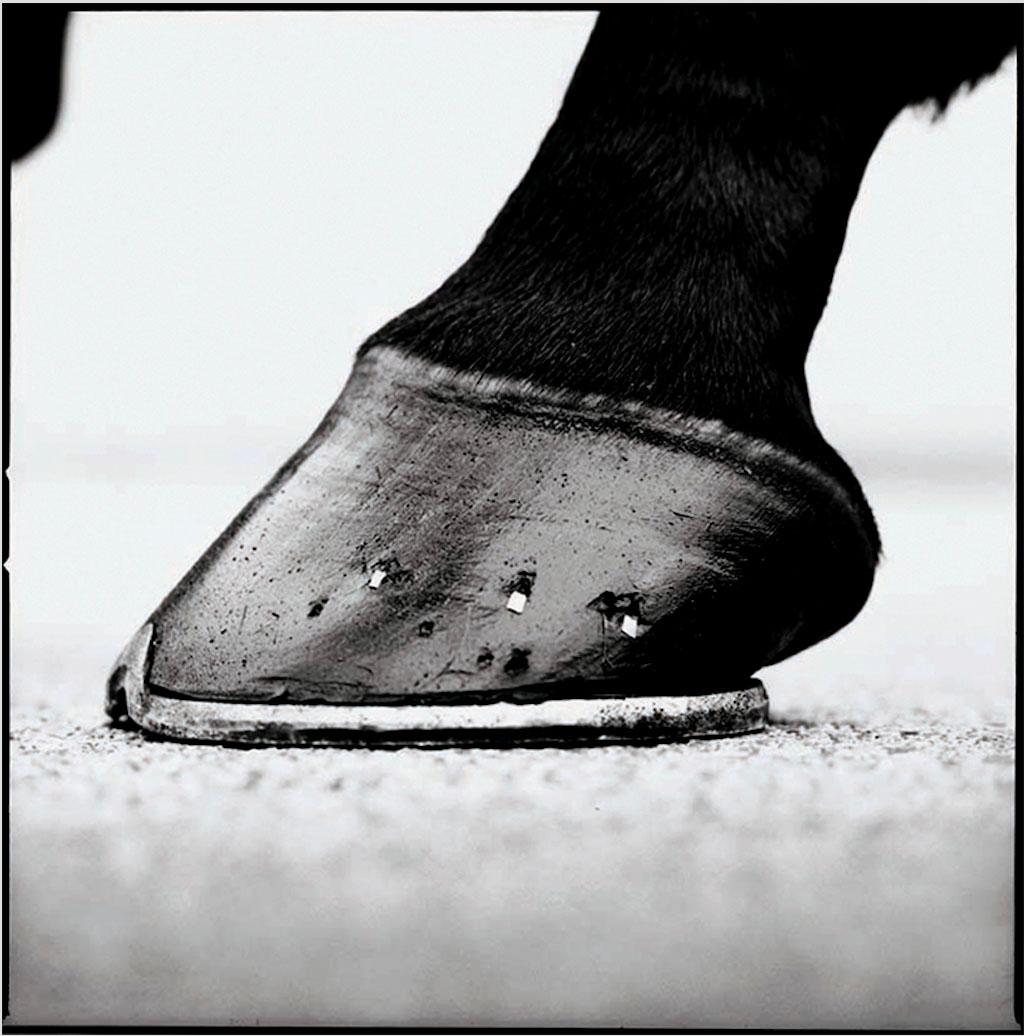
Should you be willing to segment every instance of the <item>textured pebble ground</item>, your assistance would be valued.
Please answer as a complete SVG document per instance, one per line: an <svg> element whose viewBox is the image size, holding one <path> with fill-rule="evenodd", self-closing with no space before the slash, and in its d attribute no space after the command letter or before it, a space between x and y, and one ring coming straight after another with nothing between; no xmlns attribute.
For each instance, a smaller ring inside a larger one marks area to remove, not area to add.
<svg viewBox="0 0 1024 1036"><path fill-rule="evenodd" d="M989 1025L1009 1024L1008 887L1013 744L1004 724L865 727L783 720L761 736L641 749L400 751L244 750L154 742L105 727L95 715L37 708L14 716L12 919L19 949L13 958L14 1003L20 1018L231 1022L660 1024Z"/></svg>

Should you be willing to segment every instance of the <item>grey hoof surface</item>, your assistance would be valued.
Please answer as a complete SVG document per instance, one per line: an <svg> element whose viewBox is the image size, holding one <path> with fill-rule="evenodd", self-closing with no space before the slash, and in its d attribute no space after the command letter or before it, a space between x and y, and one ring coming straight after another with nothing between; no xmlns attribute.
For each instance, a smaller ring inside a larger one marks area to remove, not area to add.
<svg viewBox="0 0 1024 1036"><path fill-rule="evenodd" d="M508 382L486 382L381 349L361 358L341 397L313 436L257 495L147 620L146 645L133 644L115 671L110 709L157 733L212 741L447 743L466 740L673 739L750 732L765 723L764 691L751 674L825 637L855 615L870 587L875 557L863 524L850 498L824 474L774 448L714 424L610 399L571 398Z"/></svg>

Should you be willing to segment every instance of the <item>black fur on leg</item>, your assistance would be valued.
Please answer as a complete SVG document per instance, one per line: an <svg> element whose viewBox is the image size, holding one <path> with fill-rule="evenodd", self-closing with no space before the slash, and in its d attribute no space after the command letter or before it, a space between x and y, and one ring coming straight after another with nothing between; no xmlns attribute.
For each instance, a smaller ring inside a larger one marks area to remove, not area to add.
<svg viewBox="0 0 1024 1036"><path fill-rule="evenodd" d="M803 372L806 350L826 302L849 215L867 161L890 119L908 103L930 98L942 105L959 82L972 81L995 66L1013 44L1009 17L996 11L931 9L916 33L895 24L891 8L719 7L636 13L623 9L601 14L561 108L530 169L469 260L432 295L387 325L363 347L387 345L457 369L650 404L699 418L713 418L821 465L852 487L856 482L814 425Z"/></svg>

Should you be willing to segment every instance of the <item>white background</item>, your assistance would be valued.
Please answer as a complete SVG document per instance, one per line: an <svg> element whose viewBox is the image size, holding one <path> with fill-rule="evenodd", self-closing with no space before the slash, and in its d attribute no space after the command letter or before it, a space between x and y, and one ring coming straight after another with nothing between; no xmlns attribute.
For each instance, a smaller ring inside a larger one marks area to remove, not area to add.
<svg viewBox="0 0 1024 1036"><path fill-rule="evenodd" d="M65 695L99 704L104 674L124 641L235 513L314 427L343 384L358 344L379 325L429 292L466 257L527 166L558 105L594 20L591 13L75 13L70 24L62 116L50 141L15 168L12 179L12 617L14 700ZM896 700L907 682L956 698L974 696L1005 719L1011 687L1014 170L1014 64L1010 63L933 124L927 112L906 112L891 126L868 168L808 370L815 411L823 430L862 478L879 518L887 555L872 602L852 628L771 673L776 702L797 706L805 689Z"/></svg>

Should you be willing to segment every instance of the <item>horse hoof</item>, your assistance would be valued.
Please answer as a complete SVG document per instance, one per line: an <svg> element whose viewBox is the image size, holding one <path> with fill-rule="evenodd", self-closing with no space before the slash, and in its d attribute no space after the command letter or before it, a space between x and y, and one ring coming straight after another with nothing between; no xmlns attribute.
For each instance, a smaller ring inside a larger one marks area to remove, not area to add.
<svg viewBox="0 0 1024 1036"><path fill-rule="evenodd" d="M478 379L382 348L363 355L340 398L315 433L219 538L143 626L118 661L108 687L108 713L158 734L177 738L250 743L424 744L684 739L756 731L767 721L767 697L752 673L827 636L855 616L870 591L876 554L867 524L849 494L827 475L773 447L721 427L642 406Z"/></svg>

